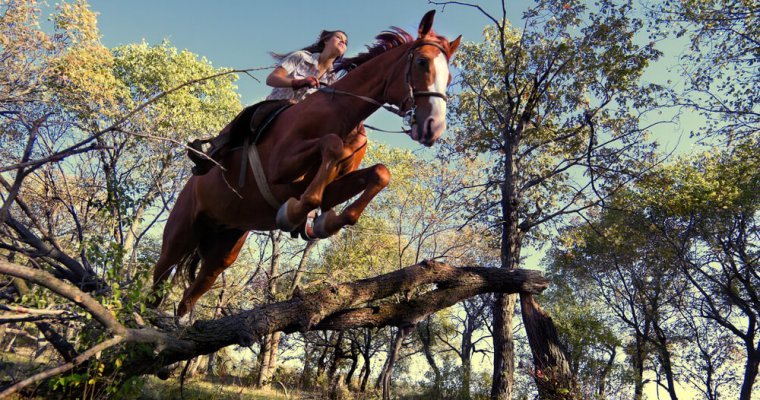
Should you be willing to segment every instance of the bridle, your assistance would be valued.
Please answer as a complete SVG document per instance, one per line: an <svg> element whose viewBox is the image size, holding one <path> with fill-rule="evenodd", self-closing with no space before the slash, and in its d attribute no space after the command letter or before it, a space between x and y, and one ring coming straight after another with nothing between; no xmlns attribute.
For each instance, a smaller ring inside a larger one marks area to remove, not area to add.
<svg viewBox="0 0 760 400"><path fill-rule="evenodd" d="M411 128L416 122L416 105L414 101L417 97L437 97L442 99L447 103L448 97L446 94L435 91L426 91L416 90L411 83L411 76L414 59L414 52L417 48L428 45L436 47L445 55L447 54L443 46L438 43L429 41L422 41L417 43L408 50L407 59L407 66L405 76L405 85L408 90L405 98L401 101L399 105L383 103L369 97L335 89L327 86L321 87L318 90L324 93L333 95L338 94L351 96L385 109L403 118L404 124ZM382 98L386 99L390 82L387 78L384 85ZM405 108L410 101L412 103L411 107ZM407 133L410 131L402 131L401 133ZM373 128L382 131L381 129Z"/></svg>

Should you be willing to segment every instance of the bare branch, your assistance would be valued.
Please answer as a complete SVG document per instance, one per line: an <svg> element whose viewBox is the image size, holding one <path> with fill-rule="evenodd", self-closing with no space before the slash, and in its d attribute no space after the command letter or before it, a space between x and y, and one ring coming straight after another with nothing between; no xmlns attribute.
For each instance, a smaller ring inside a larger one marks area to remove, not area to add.
<svg viewBox="0 0 760 400"><path fill-rule="evenodd" d="M95 355L122 342L124 338L120 336L116 336L101 343L89 349L77 357L72 361L34 375L22 381L17 383L0 393L0 398L5 398L34 383L65 372L83 363Z"/></svg>
<svg viewBox="0 0 760 400"><path fill-rule="evenodd" d="M115 334L123 336L127 334L127 329L120 323L116 319L110 311L106 309L95 299L72 285L55 278L54 276L47 272L26 267L0 259L0 273L20 278L37 284L47 288L78 305L83 308L105 327L113 331Z"/></svg>

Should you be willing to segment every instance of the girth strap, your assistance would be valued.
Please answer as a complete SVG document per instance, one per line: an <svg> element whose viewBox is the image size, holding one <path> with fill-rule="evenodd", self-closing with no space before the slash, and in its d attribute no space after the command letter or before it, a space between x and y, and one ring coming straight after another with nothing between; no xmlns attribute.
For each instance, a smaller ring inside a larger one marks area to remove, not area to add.
<svg viewBox="0 0 760 400"><path fill-rule="evenodd" d="M268 184L267 179L264 173L257 147L255 143L249 143L248 156L251 168L253 172L255 180L260 192L269 205L276 210L283 204L277 200L272 193Z"/></svg>

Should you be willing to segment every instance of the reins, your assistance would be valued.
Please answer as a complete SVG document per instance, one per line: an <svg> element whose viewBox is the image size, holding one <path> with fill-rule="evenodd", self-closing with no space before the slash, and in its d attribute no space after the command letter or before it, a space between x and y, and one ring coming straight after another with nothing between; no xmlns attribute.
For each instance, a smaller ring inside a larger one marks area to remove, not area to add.
<svg viewBox="0 0 760 400"><path fill-rule="evenodd" d="M422 91L414 89L411 83L411 76L414 50L425 45L430 45L436 47L445 55L447 54L445 49L439 43L426 41L421 41L409 49L407 59L407 68L405 76L405 84L409 90L407 95L401 102L400 106L393 104L382 103L372 98L340 90L327 86L319 87L318 91L334 96L336 94L351 96L377 106L395 114L403 118L405 123L410 127L415 123L416 115L416 106L413 102L411 109L405 111L402 109L411 99L412 103L416 97L437 97L443 99L446 103L449 97L444 93L433 91ZM390 131L374 127L370 125L364 124L364 126L373 130L389 133L409 133L411 129L399 131ZM389 82L386 81L383 93L384 98L387 93Z"/></svg>

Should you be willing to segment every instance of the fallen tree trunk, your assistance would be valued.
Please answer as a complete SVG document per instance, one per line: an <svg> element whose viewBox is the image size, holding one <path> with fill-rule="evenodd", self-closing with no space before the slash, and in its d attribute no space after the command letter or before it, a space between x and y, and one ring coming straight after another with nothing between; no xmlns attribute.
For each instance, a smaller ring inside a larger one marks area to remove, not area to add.
<svg viewBox="0 0 760 400"><path fill-rule="evenodd" d="M111 314L88 295L47 273L0 260L0 273L16 276L44 286L84 307L116 335L122 336L125 343L153 343L157 351L146 358L129 362L127 367L131 374L145 374L157 372L164 366L213 352L230 345L250 346L261 336L275 332L287 333L314 330L341 330L364 327L410 326L433 313L472 296L488 292L538 294L547 288L549 283L538 271L519 269L515 270L475 267L454 267L438 262L426 261L390 273L367 279L326 287L311 293L296 291L290 300L263 305L244 312L214 320L197 321L190 327L161 331L151 328L129 329L107 316ZM406 301L364 306L396 294L407 294L413 291L417 295Z"/></svg>

